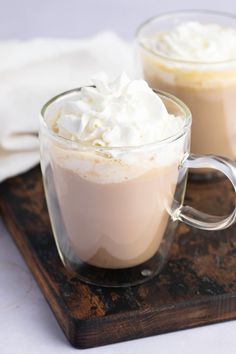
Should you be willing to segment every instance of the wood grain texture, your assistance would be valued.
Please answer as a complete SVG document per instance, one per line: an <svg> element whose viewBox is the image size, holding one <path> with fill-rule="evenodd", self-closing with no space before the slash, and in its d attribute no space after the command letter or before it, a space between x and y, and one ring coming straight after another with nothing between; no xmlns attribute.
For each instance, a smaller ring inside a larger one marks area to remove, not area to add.
<svg viewBox="0 0 236 354"><path fill-rule="evenodd" d="M71 344L78 348L87 348L197 326L236 318L236 225L224 231L219 232L209 232L192 229L183 224L179 226L175 241L171 247L170 258L160 274L148 282L138 286L125 288L102 288L85 284L79 281L76 276L65 269L59 259L53 238L46 206L39 167L37 167L27 173L9 180L0 185L0 207L2 215L10 232L52 309L60 325ZM205 211L220 215L229 213L235 202L235 194L231 191L230 183L223 179L212 182L204 183L189 183L185 202Z"/></svg>

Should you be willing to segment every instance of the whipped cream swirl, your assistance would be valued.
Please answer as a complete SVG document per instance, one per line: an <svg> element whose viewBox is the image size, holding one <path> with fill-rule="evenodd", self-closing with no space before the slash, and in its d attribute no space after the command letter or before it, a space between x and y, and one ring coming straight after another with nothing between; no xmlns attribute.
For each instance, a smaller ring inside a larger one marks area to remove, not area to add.
<svg viewBox="0 0 236 354"><path fill-rule="evenodd" d="M94 146L107 147L118 147L137 146L163 140L180 132L184 123L182 118L168 114L167 110L161 99L148 85L144 80L130 80L124 73L113 82L109 83L107 76L105 74L101 74L92 80L96 87L83 87L80 92L76 100L64 103L59 112L55 126L58 134L70 140L83 142Z"/></svg>
<svg viewBox="0 0 236 354"><path fill-rule="evenodd" d="M236 28L226 27L216 24L202 24L198 22L184 22L168 31L164 32L159 32L152 37L146 38L142 40L144 46L163 55L167 56L173 59L177 59L186 61L201 62L207 63L212 62L220 62L232 60L236 60Z"/></svg>

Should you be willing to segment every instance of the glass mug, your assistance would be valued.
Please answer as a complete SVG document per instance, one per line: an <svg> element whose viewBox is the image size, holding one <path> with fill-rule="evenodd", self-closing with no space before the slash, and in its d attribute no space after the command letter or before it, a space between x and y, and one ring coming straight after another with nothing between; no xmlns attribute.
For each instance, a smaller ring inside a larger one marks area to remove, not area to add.
<svg viewBox="0 0 236 354"><path fill-rule="evenodd" d="M183 102L171 95L160 91L156 91L164 103L169 113L183 118L183 127L178 133L160 142L134 147L98 147L79 142L72 141L57 135L51 128L56 113L65 102L76 100L80 89L76 89L62 94L52 99L44 105L40 119L40 138L41 166L47 203L54 236L60 257L65 266L77 274L80 280L96 285L113 287L137 285L151 278L160 271L168 257L168 250L173 240L178 221L204 230L220 230L229 226L236 220L236 207L229 217L214 217L184 205L184 198L187 180L187 173L189 168L211 167L224 173L230 180L236 190L236 168L231 162L220 157L196 155L190 154L191 113Z"/></svg>
<svg viewBox="0 0 236 354"><path fill-rule="evenodd" d="M236 59L222 62L205 62L176 59L158 52L148 46L148 39L152 41L157 33L170 30L179 24L184 22L195 21L205 24L210 24L215 23L227 27L233 27L236 31L236 20L235 16L203 10L197 10L193 11L184 11L165 14L152 18L141 25L137 32L137 40L138 60L139 66L138 70L152 88L166 91L176 96L189 106L193 116L191 143L191 150L193 153L221 155L236 161L236 135L235 112L236 82ZM198 178L200 177L199 172L203 173L202 179L214 176L210 170L198 170Z"/></svg>

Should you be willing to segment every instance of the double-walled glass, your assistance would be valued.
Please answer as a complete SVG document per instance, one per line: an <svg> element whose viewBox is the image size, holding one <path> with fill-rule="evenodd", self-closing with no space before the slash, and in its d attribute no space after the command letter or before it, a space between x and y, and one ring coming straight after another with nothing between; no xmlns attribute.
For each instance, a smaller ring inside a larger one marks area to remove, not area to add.
<svg viewBox="0 0 236 354"><path fill-rule="evenodd" d="M169 113L182 118L183 126L176 134L160 142L134 147L98 147L80 142L71 141L57 135L54 127L56 115L65 102L77 100L79 89L59 95L43 106L40 125L41 165L48 208L57 248L64 265L76 273L81 280L90 283L105 286L122 286L139 284L157 274L168 257L168 252L179 219L191 225L205 229L220 229L229 226L235 219L235 209L228 218L214 218L188 207L183 206L188 167L213 167L222 171L229 177L235 188L236 176L235 168L230 163L215 157L203 157L190 154L190 141L191 115L187 107L175 97L162 92L157 92L163 101Z"/></svg>
<svg viewBox="0 0 236 354"><path fill-rule="evenodd" d="M154 46L155 41L158 41L158 34L172 30L177 26L183 23L196 21L205 24L217 24L226 28L230 27L236 31L236 17L225 14L201 10L189 11L175 12L155 17L142 24L137 33L137 37L140 67L142 75L152 88L163 90L175 95L188 105L192 113L193 117L191 145L191 151L194 153L207 154L215 154L227 157L236 161L236 115L235 111L236 89L236 59L217 62L209 60L205 62L177 59L157 51ZM211 52L211 47L208 47L209 56L214 56L215 54ZM192 37L189 41L196 40ZM224 49L218 48L219 52ZM232 46L231 41L228 46Z"/></svg>

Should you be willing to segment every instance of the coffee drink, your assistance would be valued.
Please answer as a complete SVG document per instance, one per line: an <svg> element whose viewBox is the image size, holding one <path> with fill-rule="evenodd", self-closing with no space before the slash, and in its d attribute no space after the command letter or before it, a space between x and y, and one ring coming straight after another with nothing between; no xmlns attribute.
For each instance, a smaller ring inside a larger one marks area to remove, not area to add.
<svg viewBox="0 0 236 354"><path fill-rule="evenodd" d="M151 258L157 251L163 238L169 218L169 214L174 198L179 173L178 168L184 155L185 141L184 137L174 142L162 152L161 141L170 139L182 133L184 121L182 117L169 114L160 97L150 89L144 80L131 81L124 75L111 84L104 78L94 79L95 87L83 87L75 99L64 102L59 102L53 111L48 112L47 121L55 135L62 137L71 145L67 149L56 140L49 143L49 153L53 179L62 221L71 248L76 256L82 261L97 267L113 269L129 268L140 264ZM160 141L158 151L152 144Z"/></svg>
<svg viewBox="0 0 236 354"><path fill-rule="evenodd" d="M143 77L145 78L151 87L169 92L175 95L187 104L191 110L193 117L191 145L192 153L224 155L231 159L236 160L236 135L235 112L236 86L236 28L211 23L189 22L183 22L168 29L160 30L146 36L140 31L139 38Z"/></svg>
<svg viewBox="0 0 236 354"><path fill-rule="evenodd" d="M159 168L153 168L137 177L127 178L129 171L122 181L113 183L107 181L103 183L96 181L96 168L83 176L77 171L60 164L55 159L53 163L55 179L54 178L61 214L69 240L74 251L81 260L97 267L110 268L126 268L140 264L152 257L157 251L162 240L169 218L168 211L172 203L178 176L178 168L175 164ZM121 169L119 162L112 162L112 168ZM94 163L101 166L104 162L97 159ZM110 168L105 164L103 167Z"/></svg>

